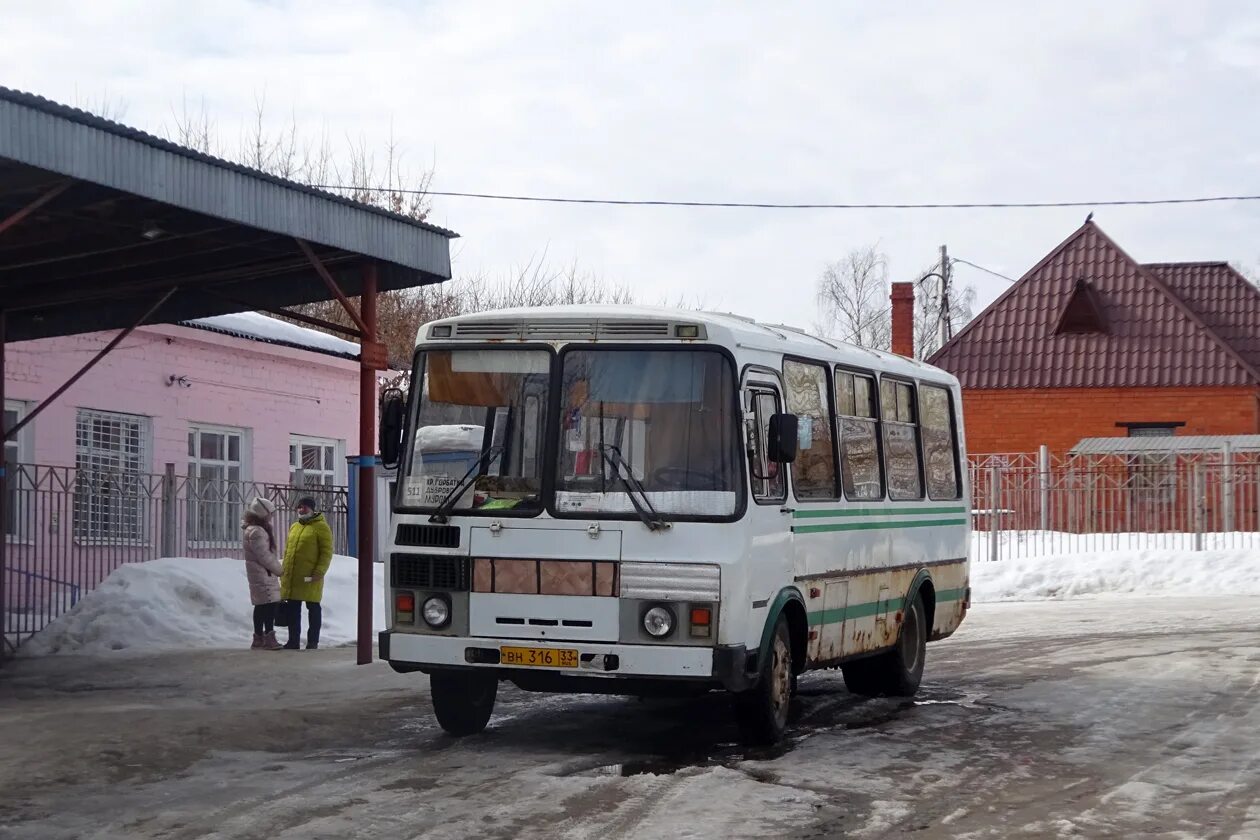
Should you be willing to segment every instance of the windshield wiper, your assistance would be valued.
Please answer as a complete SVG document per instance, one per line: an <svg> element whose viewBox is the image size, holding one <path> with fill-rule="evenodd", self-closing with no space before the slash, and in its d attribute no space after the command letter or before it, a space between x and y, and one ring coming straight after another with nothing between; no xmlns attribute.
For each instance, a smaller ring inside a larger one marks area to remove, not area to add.
<svg viewBox="0 0 1260 840"><path fill-rule="evenodd" d="M599 451L613 468L614 473L626 487L627 495L639 518L652 532L672 527L652 505L644 488L634 474L630 465L625 459L617 446L610 444L602 444Z"/></svg>
<svg viewBox="0 0 1260 840"><path fill-rule="evenodd" d="M453 506L476 477L476 473L483 468L483 464L491 457L502 452L504 448L502 445L492 444L482 450L473 464L456 485L439 504L429 519L430 523L445 524L449 522L449 513Z"/></svg>

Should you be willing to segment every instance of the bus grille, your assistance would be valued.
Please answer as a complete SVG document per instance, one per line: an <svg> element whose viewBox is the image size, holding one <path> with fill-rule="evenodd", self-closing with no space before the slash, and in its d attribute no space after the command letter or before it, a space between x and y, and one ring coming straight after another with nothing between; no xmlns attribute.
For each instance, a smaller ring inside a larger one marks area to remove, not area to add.
<svg viewBox="0 0 1260 840"><path fill-rule="evenodd" d="M448 525L399 524L396 541L398 545L443 548L458 548L460 544L460 527Z"/></svg>
<svg viewBox="0 0 1260 840"><path fill-rule="evenodd" d="M391 587L396 588L435 589L457 591L469 591L468 557L426 556L395 553L391 555Z"/></svg>

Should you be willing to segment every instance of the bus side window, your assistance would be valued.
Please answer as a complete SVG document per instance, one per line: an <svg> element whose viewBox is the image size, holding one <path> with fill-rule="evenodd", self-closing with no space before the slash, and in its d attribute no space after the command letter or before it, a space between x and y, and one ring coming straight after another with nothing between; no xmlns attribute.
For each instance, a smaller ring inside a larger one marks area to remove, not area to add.
<svg viewBox="0 0 1260 840"><path fill-rule="evenodd" d="M884 439L884 453L889 499L894 500L918 500L923 498L919 441L919 429L914 385L906 382L882 377L880 383L881 405L881 420Z"/></svg>
<svg viewBox="0 0 1260 840"><path fill-rule="evenodd" d="M843 491L849 500L871 501L884 499L884 489L879 459L878 434L878 421L875 403L876 391L874 377L837 369L835 376L835 387L839 428L838 437L840 450Z"/></svg>
<svg viewBox="0 0 1260 840"><path fill-rule="evenodd" d="M928 495L932 500L955 500L961 497L961 488L958 479L958 449L949 391L944 388L921 384L919 391L921 406L921 425Z"/></svg>
<svg viewBox="0 0 1260 840"><path fill-rule="evenodd" d="M822 364L785 360L783 368L786 398L789 413L797 415L800 429L800 442L798 455L792 466L793 488L797 500L822 500L838 498L836 479L836 457L834 449L832 409L828 381L830 377L828 368Z"/></svg>
<svg viewBox="0 0 1260 840"><path fill-rule="evenodd" d="M771 391L748 391L749 410L753 416L749 422L748 437L749 466L754 498L758 503L778 503L786 500L785 472L783 465L767 461L769 421L772 416L779 412L778 396Z"/></svg>

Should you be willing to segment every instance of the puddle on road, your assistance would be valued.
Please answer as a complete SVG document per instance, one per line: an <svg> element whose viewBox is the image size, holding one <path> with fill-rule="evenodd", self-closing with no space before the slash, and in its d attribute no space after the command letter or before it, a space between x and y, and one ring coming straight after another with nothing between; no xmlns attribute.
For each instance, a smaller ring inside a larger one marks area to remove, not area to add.
<svg viewBox="0 0 1260 840"><path fill-rule="evenodd" d="M561 776L628 777L643 775L670 775L686 769L722 766L740 770L761 781L774 782L775 774L734 766L746 762L772 761L784 756L810 737L823 732L872 729L893 723L916 708L946 707L971 711L990 711L996 707L983 702L983 696L937 689L923 691L915 698L861 698L841 692L814 689L799 693L786 739L776 746L763 748L749 748L736 743L721 742L672 754L655 755L609 764L570 764L557 770L555 774Z"/></svg>

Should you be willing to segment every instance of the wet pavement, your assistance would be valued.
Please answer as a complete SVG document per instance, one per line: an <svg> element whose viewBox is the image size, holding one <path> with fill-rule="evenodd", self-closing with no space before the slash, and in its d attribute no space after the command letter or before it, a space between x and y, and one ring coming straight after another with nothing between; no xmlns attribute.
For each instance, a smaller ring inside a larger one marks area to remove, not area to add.
<svg viewBox="0 0 1260 840"><path fill-rule="evenodd" d="M749 750L738 744L727 698L718 693L690 700L535 695L505 685L488 732L469 739L450 739L432 721L423 675L397 675L379 664L358 668L349 649L276 655L238 651L93 660L65 657L20 661L0 674L0 838L573 837L1024 837L1260 837L1260 616L1236 599L1165 598L980 606L955 638L930 646L924 688L915 700L854 697L835 670L802 677L787 741L774 748Z"/></svg>

